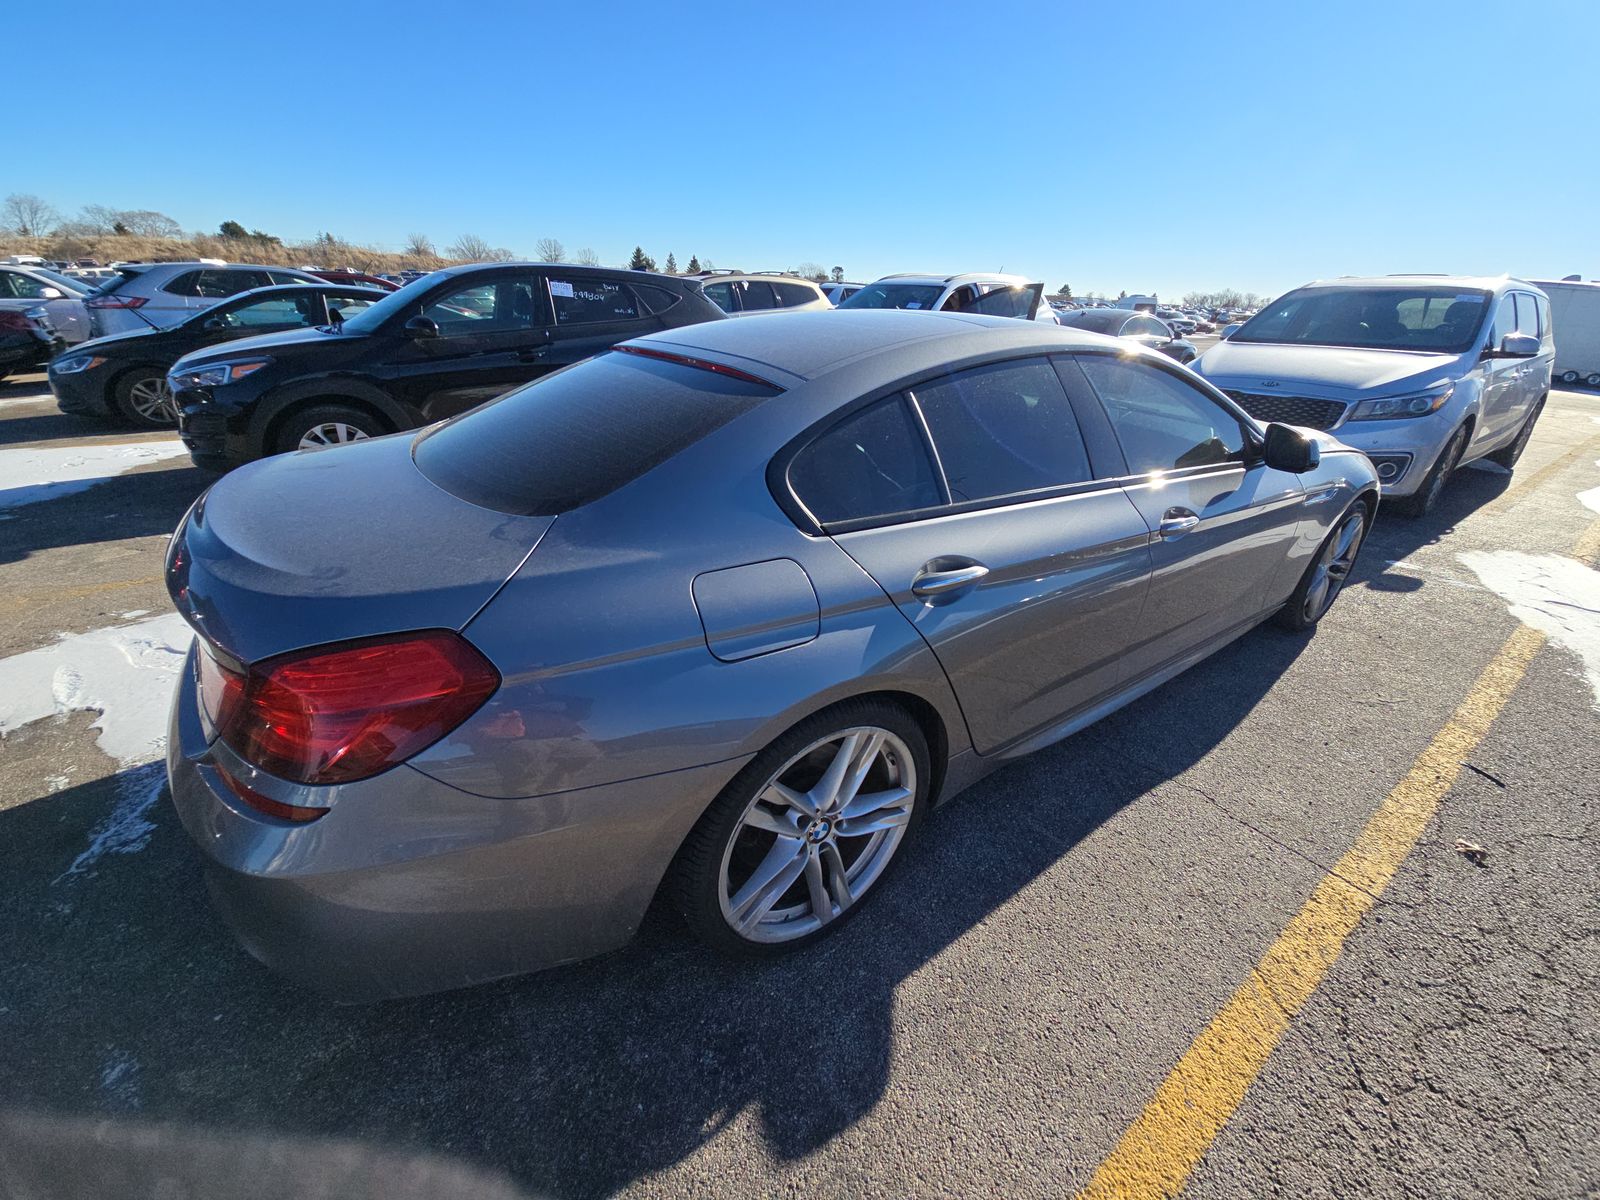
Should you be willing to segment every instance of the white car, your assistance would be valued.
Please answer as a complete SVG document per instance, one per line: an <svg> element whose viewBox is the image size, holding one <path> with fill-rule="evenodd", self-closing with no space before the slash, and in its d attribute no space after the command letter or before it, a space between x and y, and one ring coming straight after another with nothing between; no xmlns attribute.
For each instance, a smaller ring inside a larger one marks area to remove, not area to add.
<svg viewBox="0 0 1600 1200"><path fill-rule="evenodd" d="M704 295L731 317L761 312L828 311L834 306L815 281L791 275L725 272L713 272L691 277L701 280Z"/></svg>
<svg viewBox="0 0 1600 1200"><path fill-rule="evenodd" d="M890 309L962 312L1036 320L1057 325L1054 311L1042 299L1043 285L1024 276L993 273L964 273L949 275L921 274L899 274L887 276L865 286L838 306L842 309Z"/></svg>

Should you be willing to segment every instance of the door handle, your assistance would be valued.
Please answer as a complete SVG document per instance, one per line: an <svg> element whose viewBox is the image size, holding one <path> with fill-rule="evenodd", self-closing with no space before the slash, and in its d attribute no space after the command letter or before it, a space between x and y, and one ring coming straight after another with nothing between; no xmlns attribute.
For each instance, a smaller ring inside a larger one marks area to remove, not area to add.
<svg viewBox="0 0 1600 1200"><path fill-rule="evenodd" d="M911 589L913 594L925 597L943 595L973 584L986 577L990 569L980 563L974 562L969 565L943 570L923 570L913 580Z"/></svg>
<svg viewBox="0 0 1600 1200"><path fill-rule="evenodd" d="M520 349L517 353L518 361L531 362L540 360L547 356L552 347L546 346Z"/></svg>
<svg viewBox="0 0 1600 1200"><path fill-rule="evenodd" d="M1169 508L1164 515L1158 527L1158 534L1164 538L1173 538L1181 536L1197 527L1200 523L1200 517L1190 510L1183 508Z"/></svg>

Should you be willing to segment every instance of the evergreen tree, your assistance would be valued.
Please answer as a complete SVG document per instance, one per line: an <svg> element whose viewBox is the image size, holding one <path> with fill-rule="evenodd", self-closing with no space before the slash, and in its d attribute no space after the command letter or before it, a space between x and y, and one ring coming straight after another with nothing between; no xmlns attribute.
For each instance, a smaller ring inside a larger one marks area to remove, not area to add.
<svg viewBox="0 0 1600 1200"><path fill-rule="evenodd" d="M697 256L692 255L687 267L687 273L692 274L698 274L702 269Z"/></svg>
<svg viewBox="0 0 1600 1200"><path fill-rule="evenodd" d="M670 275L674 275L678 273L677 263L673 254L670 251L666 259L665 272Z"/></svg>
<svg viewBox="0 0 1600 1200"><path fill-rule="evenodd" d="M1061 286L1058 294L1067 299L1072 299L1073 297L1070 284L1061 284Z"/></svg>
<svg viewBox="0 0 1600 1200"><path fill-rule="evenodd" d="M648 271L656 271L655 261L645 253L641 246L636 246L628 265L630 269Z"/></svg>

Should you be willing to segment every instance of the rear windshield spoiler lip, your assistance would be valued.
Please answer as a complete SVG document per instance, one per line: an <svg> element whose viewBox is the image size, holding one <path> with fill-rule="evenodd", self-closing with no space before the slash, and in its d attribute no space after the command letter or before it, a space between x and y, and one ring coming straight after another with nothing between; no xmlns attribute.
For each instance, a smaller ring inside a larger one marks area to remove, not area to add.
<svg viewBox="0 0 1600 1200"><path fill-rule="evenodd" d="M703 356L649 344L636 342L615 345L613 351L669 362L696 369L704 370L770 389L776 393L781 393L787 390L784 385L741 368Z"/></svg>

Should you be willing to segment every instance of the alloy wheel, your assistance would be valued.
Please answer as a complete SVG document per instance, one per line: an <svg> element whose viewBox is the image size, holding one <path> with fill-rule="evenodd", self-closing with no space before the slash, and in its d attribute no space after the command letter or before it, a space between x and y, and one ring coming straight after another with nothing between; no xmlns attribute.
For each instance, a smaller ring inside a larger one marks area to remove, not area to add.
<svg viewBox="0 0 1600 1200"><path fill-rule="evenodd" d="M1365 509L1358 504L1347 516L1334 535L1328 539L1318 558L1304 604L1303 614L1306 622L1315 622L1330 607L1347 580L1356 560L1365 531Z"/></svg>
<svg viewBox="0 0 1600 1200"><path fill-rule="evenodd" d="M329 421L315 425L303 433L298 444L299 450L313 449L349 443L368 439L370 435L359 427L341 421Z"/></svg>
<svg viewBox="0 0 1600 1200"><path fill-rule="evenodd" d="M720 865L718 898L724 920L739 937L758 943L786 942L811 934L852 908L880 878L899 847L912 818L918 785L913 755L895 733L877 726L860 726L833 733L802 750L775 772L746 808L724 850Z"/></svg>
<svg viewBox="0 0 1600 1200"><path fill-rule="evenodd" d="M129 406L140 420L150 424L176 424L177 414L171 391L164 377L152 376L136 380L129 389L127 394Z"/></svg>

